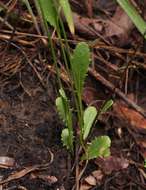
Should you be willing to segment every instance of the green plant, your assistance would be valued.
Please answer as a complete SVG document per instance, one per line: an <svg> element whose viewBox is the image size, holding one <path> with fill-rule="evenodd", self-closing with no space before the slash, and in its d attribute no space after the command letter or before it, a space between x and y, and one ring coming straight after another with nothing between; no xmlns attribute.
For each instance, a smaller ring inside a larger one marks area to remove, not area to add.
<svg viewBox="0 0 146 190"><path fill-rule="evenodd" d="M62 135L62 139L64 146L68 147L66 148L72 151L73 153L73 134L72 117L72 112L69 105L69 102L63 89L60 89L59 92L60 96L56 99L56 105L61 118L65 124L66 128L64 130L63 128Z"/></svg>
<svg viewBox="0 0 146 190"><path fill-rule="evenodd" d="M87 73L90 62L90 51L88 46L86 43L82 42L77 45L73 53L71 53L68 45L65 31L64 26L62 20L60 16L62 11L63 12L69 27L71 33L74 34L74 26L73 21L72 14L68 0L39 0L35 1L35 5L42 20L42 25L45 31L48 35L51 50L53 59L58 77L60 89L59 92L59 96L56 100L56 104L58 112L66 127L62 131L61 138L64 146L73 153L74 151L74 141L80 144L84 151L82 159L88 160L100 156L105 156L109 155L110 140L108 136L97 137L89 144L87 144L87 139L90 133L92 127L95 121L100 114L104 112L112 105L112 100L109 101L97 112L96 108L92 106L87 107L84 111L82 100L82 95L84 83ZM61 50L63 57L68 76L71 82L72 96L73 94L75 106L71 107L62 85L59 74L60 73L57 64L54 47L52 41L51 36L47 29L48 23L54 28L56 32L59 39ZM73 119L74 114L77 118L78 123L75 129L72 127L75 126ZM62 41L62 35L65 41L65 45ZM78 127L79 129L79 135L78 132Z"/></svg>
<svg viewBox="0 0 146 190"><path fill-rule="evenodd" d="M58 22L59 16L61 11L63 10L64 15L68 24L70 30L73 35L74 33L74 26L73 21L72 14L68 0L38 0L37 7L37 8L41 8L41 10L44 16L44 19L51 25L56 29L59 30L58 26Z"/></svg>
<svg viewBox="0 0 146 190"><path fill-rule="evenodd" d="M139 14L135 8L131 3L131 2L128 1L130 0L117 0L118 4L122 7L127 14L135 25L139 31L144 37L146 40L146 22L144 20Z"/></svg>
<svg viewBox="0 0 146 190"><path fill-rule="evenodd" d="M74 133L72 124L73 120L73 111L76 110L79 126L80 131L79 134L80 143L85 152L84 153L82 157L83 160L89 160L100 156L105 157L105 156L109 156L110 154L109 148L111 143L110 138L106 136L97 137L88 144L86 141L90 133L92 127L96 118L102 113L106 112L111 106L113 102L112 100L107 101L98 112L97 112L96 108L92 106L88 106L85 110L83 109L82 100L82 98L81 100L84 83L90 62L90 53L89 48L87 44L83 42L82 42L78 44L73 53L70 60L71 64L71 71L70 75L72 76L73 86L73 90L75 96L75 100L76 104L75 109L71 108L70 107L69 102L63 90L64 89L60 89L60 95L56 100L56 105L59 113L66 126L66 127L62 132L62 139L63 143L66 147L72 151L73 149L73 143L74 137L73 133Z"/></svg>

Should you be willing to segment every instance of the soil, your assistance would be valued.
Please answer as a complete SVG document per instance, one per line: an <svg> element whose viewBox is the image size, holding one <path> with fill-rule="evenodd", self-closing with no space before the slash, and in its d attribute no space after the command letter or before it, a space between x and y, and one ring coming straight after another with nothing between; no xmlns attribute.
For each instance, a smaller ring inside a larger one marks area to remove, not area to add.
<svg viewBox="0 0 146 190"><path fill-rule="evenodd" d="M49 79L47 90L44 90L34 74L34 72L27 64L21 71L21 81L23 85L23 89L20 83L20 75L18 74L15 75L1 85L0 96L0 149L1 151L0 156L8 156L14 158L16 162L15 164L16 166L15 170L33 165L40 164L44 164L49 163L51 158L50 151L54 156L53 163L49 166L45 172L45 175L57 176L59 183L63 183L64 179L62 177L66 175L68 154L64 149L60 140L62 125L59 119L54 106L54 98L56 94L53 83L50 81L53 79ZM53 189L46 181L35 179L31 181L28 176L20 180L19 185L24 186L28 189ZM12 170L9 169L5 170L0 170L1 176L4 173L8 173ZM7 187L15 185L17 190L17 182L11 183ZM9 55L9 51L6 51L6 54Z"/></svg>
<svg viewBox="0 0 146 190"><path fill-rule="evenodd" d="M46 65L50 63L51 58L47 48L43 46L41 40L38 40L35 45L30 44L27 37L28 44L24 44L14 39L7 40L0 37L0 55L1 59L0 72L0 159L5 156L14 159L15 163L12 167L5 167L0 165L0 190L15 190L19 189L26 190L71 190L75 183L75 172L73 168L76 158L71 156L67 150L63 146L61 140L61 132L64 126L59 117L54 103L58 93L58 86L56 76L53 72L49 71ZM100 135L107 135L112 139L111 154L130 161L128 167L122 168L124 166L117 166L113 169L106 167L107 170L113 170L106 174L104 166L98 165L93 161L89 163L86 169L81 182L84 183L84 177L90 175L92 171L101 169L104 174L103 178L94 186L87 189L96 190L142 190L146 189L146 177L143 159L143 155L135 137L137 137L137 133L133 132L131 134L131 129L125 127L128 123L118 118L115 113L111 111L101 118L97 123L91 134L91 138ZM85 98L86 103L91 102L95 98L102 101L111 97L116 99L115 94L105 87L101 82L97 81L90 76L89 75L85 85L96 92L89 94ZM144 70L139 70L134 76L133 72L128 82L129 89L135 88L134 84L135 76L142 76L141 85L138 87L142 89L145 83ZM28 28L32 28L28 31L31 33L34 29L31 24L23 22L14 23L15 27L22 32L26 32ZM23 175L18 172L31 167L37 167L38 168ZM15 173L17 174L17 178L13 178L9 181L1 185L1 180L6 179ZM97 70L102 70L99 72L106 76L106 66L103 70L101 62ZM99 53L107 57L110 55L106 52L101 50ZM117 60L113 55L108 60L114 63ZM145 90L140 90L139 97L144 97ZM60 48L57 43L58 53L56 58L60 59ZM71 2L77 12L79 8L75 2ZM145 133L139 135L145 139ZM107 76L109 80L113 77ZM85 9L82 5L80 8ZM80 167L83 167L82 162ZM65 84L66 90L68 88ZM23 10L21 6L22 14ZM17 10L19 6L15 9Z"/></svg>

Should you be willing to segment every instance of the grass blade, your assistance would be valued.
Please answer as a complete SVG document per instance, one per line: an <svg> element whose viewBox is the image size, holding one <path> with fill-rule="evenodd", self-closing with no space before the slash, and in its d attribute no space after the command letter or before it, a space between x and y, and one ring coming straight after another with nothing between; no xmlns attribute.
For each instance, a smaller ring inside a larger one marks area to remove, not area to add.
<svg viewBox="0 0 146 190"><path fill-rule="evenodd" d="M75 32L73 20L72 13L69 2L68 0L60 0L60 5L63 10L64 14L66 19L71 33L74 34Z"/></svg>
<svg viewBox="0 0 146 190"><path fill-rule="evenodd" d="M135 25L139 31L144 37L146 40L146 23L142 17L140 16L135 8L129 1L130 0L117 0L118 4L122 7L127 14Z"/></svg>

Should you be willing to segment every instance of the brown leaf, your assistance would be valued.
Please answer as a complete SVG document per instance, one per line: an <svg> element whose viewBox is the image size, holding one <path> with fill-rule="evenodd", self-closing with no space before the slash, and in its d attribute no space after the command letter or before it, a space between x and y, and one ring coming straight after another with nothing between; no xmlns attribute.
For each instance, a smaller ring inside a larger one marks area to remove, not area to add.
<svg viewBox="0 0 146 190"><path fill-rule="evenodd" d="M54 176L47 175L41 174L38 173L40 172L34 172L32 173L31 174L31 178L34 179L38 178L43 180L50 185L51 185L57 182L59 180Z"/></svg>
<svg viewBox="0 0 146 190"><path fill-rule="evenodd" d="M90 190L92 186L87 184L81 184L79 190Z"/></svg>
<svg viewBox="0 0 146 190"><path fill-rule="evenodd" d="M114 15L111 20L107 20L106 23L105 31L105 35L107 38L116 37L118 42L118 45L122 45L120 46L127 44L129 36L129 35L131 31L134 27L133 23L132 22L124 11L119 7L117 7L117 9Z"/></svg>
<svg viewBox="0 0 146 190"><path fill-rule="evenodd" d="M146 138L141 139L143 138L139 139L136 139L136 141L140 148L140 152L144 159L146 159Z"/></svg>
<svg viewBox="0 0 146 190"><path fill-rule="evenodd" d="M94 88L89 86L90 87L85 87L83 91L83 95L82 97L83 101L87 104L85 105L91 105L95 106L97 110L100 109L104 102L103 98L102 100L101 97L104 96L100 93Z"/></svg>
<svg viewBox="0 0 146 190"><path fill-rule="evenodd" d="M115 156L111 156L107 158L99 158L95 160L95 162L102 170L105 174L111 174L111 172L116 171L123 170L121 169L126 169L129 165L129 164L128 160L124 159L125 158L120 158Z"/></svg>
<svg viewBox="0 0 146 190"><path fill-rule="evenodd" d="M102 171L100 170L97 170L93 171L90 175L83 179L80 187L80 190L88 190L92 187L97 185L98 184L99 185L100 184L103 177L104 176Z"/></svg>
<svg viewBox="0 0 146 190"><path fill-rule="evenodd" d="M85 87L83 93L83 97L82 98L83 100L87 105L92 104L96 101L97 101L97 90L95 88L89 87Z"/></svg>
<svg viewBox="0 0 146 190"><path fill-rule="evenodd" d="M143 132L141 133L146 133L146 120L141 114L134 110L130 108L129 108L123 104L123 103L119 101L114 104L113 109L117 116L123 119L123 120L128 122L130 127L131 127L136 131Z"/></svg>
<svg viewBox="0 0 146 190"><path fill-rule="evenodd" d="M146 137L145 139L146 131L146 119L140 114L134 110L130 108L128 108L125 104L120 101L114 104L113 109L115 113L118 117L119 118L123 120L126 124L125 126L129 127L136 132L135 139L135 140L138 145L140 149L139 149L141 154L144 158L145 160L146 156Z"/></svg>
<svg viewBox="0 0 146 190"><path fill-rule="evenodd" d="M15 160L13 158L5 156L0 156L0 168L4 168L13 167L15 163Z"/></svg>
<svg viewBox="0 0 146 190"><path fill-rule="evenodd" d="M35 171L40 170L40 169L45 167L45 168L49 166L45 165L33 165L35 166L30 166L26 168L19 171L17 171L11 174L5 179L0 181L0 185L6 183L7 183L14 180L21 178L30 173Z"/></svg>
<svg viewBox="0 0 146 190"><path fill-rule="evenodd" d="M103 177L104 176L102 171L100 170L96 170L92 172L92 174L96 179L96 181L99 185Z"/></svg>
<svg viewBox="0 0 146 190"><path fill-rule="evenodd" d="M76 31L77 32L84 36L85 36L91 39L95 39L97 38L97 34L96 33L97 32L101 32L103 28L101 21L102 20L96 19L91 19L86 17L82 17L76 13L73 13L73 18ZM94 27L96 30L96 32L95 32Z"/></svg>
<svg viewBox="0 0 146 190"><path fill-rule="evenodd" d="M84 179L86 183L87 182L89 185L94 186L96 185L96 180L94 176L90 175Z"/></svg>

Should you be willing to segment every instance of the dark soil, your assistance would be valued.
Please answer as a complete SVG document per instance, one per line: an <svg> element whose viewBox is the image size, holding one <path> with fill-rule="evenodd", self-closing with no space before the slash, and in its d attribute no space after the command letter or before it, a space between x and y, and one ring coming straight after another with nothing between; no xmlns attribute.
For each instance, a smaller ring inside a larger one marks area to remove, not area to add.
<svg viewBox="0 0 146 190"><path fill-rule="evenodd" d="M23 89L20 83L20 75L18 74L12 77L1 85L0 96L0 149L1 151L0 156L8 156L14 158L16 162L16 168L12 170L18 170L19 170L25 167L38 164L44 164L49 163L51 157L50 150L54 156L53 163L45 171L45 175L56 176L59 182L59 184L63 184L64 178L67 172L67 164L68 156L67 152L63 148L60 139L61 132L62 126L59 119L54 106L54 102L56 94L53 83L50 81L53 79L49 79L48 85L46 90L43 89L40 84L35 75L33 70L27 65L24 69L21 70L21 81L23 85ZM18 184L32 190L35 189L39 190L48 189L55 189L50 184L42 180L35 179L31 180L29 176L27 176L17 182L13 182L6 186L9 187L17 186L13 189L17 189ZM1 175L11 172L10 168L6 170L0 170ZM9 51L6 51L7 55L9 55Z"/></svg>
<svg viewBox="0 0 146 190"><path fill-rule="evenodd" d="M52 62L48 46L39 39L30 34L36 34L36 31L26 12L26 8L19 4L15 6L13 14L6 15L2 13L1 16L7 19L14 27L14 33L9 40L0 35L0 128L0 163L2 157L6 156L15 159L15 164L11 167L6 168L0 164L0 181L6 179L16 173L18 174L17 179L16 178L0 185L0 190L15 190L19 189L24 190L71 190L75 183L75 172L73 168L76 158L70 155L68 151L63 146L61 140L61 132L64 126L60 120L55 108L55 100L58 94L57 76L46 67ZM117 114L111 111L104 115L99 120L93 130L90 138L100 135L108 135L111 139L112 143L111 148L111 154L129 160L129 166L126 168L117 168L110 173L105 172L102 180L97 181L97 185L89 189L94 190L142 190L146 189L146 173L143 165L144 161L140 147L137 143L137 135L145 140L145 133L139 134L128 128L129 124L126 120L120 120ZM103 62L98 60L98 56L112 63L112 67L118 68L125 67L124 61L131 58L128 53L124 57L122 53L118 55L105 49L95 50L95 69L108 80L124 91L125 73L116 72L110 73L110 69L106 63L104 66ZM127 84L129 92L133 93L137 92L138 102L142 101L141 106L145 107L145 72L143 68L144 58L138 58L135 56L132 60L138 61L142 63L140 69L130 72ZM104 101L112 97L116 101L118 101L114 91L110 91L99 81L89 75L85 86L92 91L87 91L86 101L85 104L95 100L99 100L99 104ZM86 169L83 178L90 175L93 170L103 170L104 166L97 166L94 161L90 161ZM79 5L78 1L71 1L74 11L82 15L86 16L85 5ZM105 7L105 1L98 5L113 15L116 7L113 1L108 0L110 6ZM19 171L35 166L39 167L35 170L26 174L28 175L20 175ZM58 62L60 63L61 57L60 48L59 44L54 43L56 49ZM15 39L15 30L23 32L28 32L31 37L18 35ZM74 38L79 39L86 36L86 32L82 36L80 30ZM136 42L131 44L131 39L125 49L131 48ZM4 22L0 28L0 33L3 28L2 35L6 28ZM19 17L18 22L12 16L14 16ZM101 16L104 12L98 8L100 10ZM142 37L139 42L143 42ZM81 168L85 165L81 163ZM80 182L85 182L82 178ZM68 86L64 84L67 90ZM88 34L90 37L90 29ZM94 34L90 40L96 35ZM74 43L70 45L74 47Z"/></svg>
<svg viewBox="0 0 146 190"><path fill-rule="evenodd" d="M33 179L33 174L29 174L17 180L4 184L4 189L20 189L24 188L32 190L42 190L62 188L71 189L74 184L73 172L71 174L71 161L67 152L63 147L60 138L63 125L60 121L54 104L57 88L54 80L56 79L52 76L47 79L47 85L46 89L43 88L34 71L28 64L24 64L24 67L17 73L9 78L6 76L1 76L3 83L1 83L0 98L0 149L1 151L0 156L8 156L15 159L15 167L6 169L0 169L0 175L6 177L10 175L14 171L19 171L30 166L41 165L49 163L53 153L53 162L43 171L34 172L34 175L39 176L55 176L57 180L56 184L52 184L46 180L35 177ZM112 140L112 152L118 156L127 155L131 148L131 158L133 156L136 162L140 161L139 152L136 146L130 147L133 142L132 137L125 131L124 139L120 139L117 135L117 121L111 123L97 123L97 127L93 131L93 136L106 134L110 136ZM115 172L111 175L106 176L100 186L92 189L112 189L113 186L126 190L133 189L144 189L142 184L140 183L139 172L137 168L133 165L126 170ZM91 163L87 168L86 175L89 175L91 171L97 167ZM11 55L11 61L13 62L15 58L15 51L13 59L11 52L11 48L5 51L5 55L9 56L9 52ZM3 47L5 47L3 43Z"/></svg>

